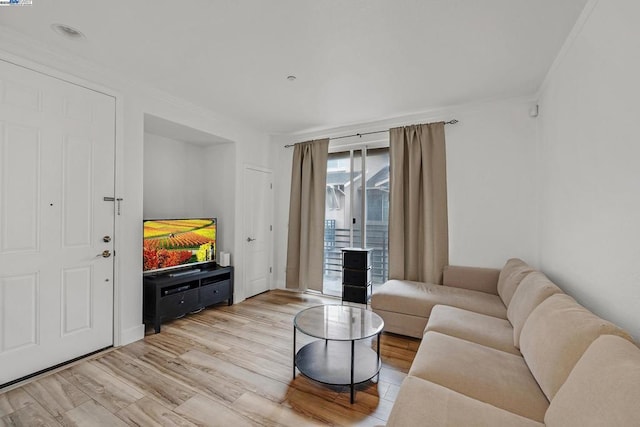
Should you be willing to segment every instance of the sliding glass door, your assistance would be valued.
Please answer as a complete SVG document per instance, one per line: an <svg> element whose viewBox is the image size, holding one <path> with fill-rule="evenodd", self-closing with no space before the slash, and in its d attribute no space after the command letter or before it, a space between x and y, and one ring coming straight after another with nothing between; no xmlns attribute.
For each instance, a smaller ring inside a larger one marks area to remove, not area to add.
<svg viewBox="0 0 640 427"><path fill-rule="evenodd" d="M372 279L375 284L384 283L388 276L388 222L389 192L389 148L363 148L329 154L326 192L324 255L324 272L323 293L333 295L342 295L341 249L347 247L372 248Z"/></svg>

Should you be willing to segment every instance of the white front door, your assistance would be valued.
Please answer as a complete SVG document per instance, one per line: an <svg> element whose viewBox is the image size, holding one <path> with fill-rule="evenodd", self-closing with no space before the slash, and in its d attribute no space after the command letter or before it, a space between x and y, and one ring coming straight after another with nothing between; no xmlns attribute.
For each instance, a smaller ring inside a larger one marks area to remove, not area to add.
<svg viewBox="0 0 640 427"><path fill-rule="evenodd" d="M115 98L0 60L0 385L103 348L113 344L113 252L114 202L102 198L114 196Z"/></svg>
<svg viewBox="0 0 640 427"><path fill-rule="evenodd" d="M271 285L271 257L273 245L272 230L272 202L273 198L272 181L272 172L255 168L247 167L245 171L245 200L244 219L246 264L245 271L245 297L250 297L269 290Z"/></svg>

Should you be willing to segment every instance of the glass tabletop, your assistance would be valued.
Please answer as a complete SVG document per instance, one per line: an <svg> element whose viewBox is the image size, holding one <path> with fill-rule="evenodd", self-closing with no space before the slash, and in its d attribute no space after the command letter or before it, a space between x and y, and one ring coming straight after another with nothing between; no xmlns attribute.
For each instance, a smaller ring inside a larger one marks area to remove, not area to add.
<svg viewBox="0 0 640 427"><path fill-rule="evenodd" d="M303 310L296 315L294 319L294 327L307 335L317 338L342 341L362 339L373 336L381 332L384 326L383 319L374 312L357 307L338 305L322 305Z"/></svg>

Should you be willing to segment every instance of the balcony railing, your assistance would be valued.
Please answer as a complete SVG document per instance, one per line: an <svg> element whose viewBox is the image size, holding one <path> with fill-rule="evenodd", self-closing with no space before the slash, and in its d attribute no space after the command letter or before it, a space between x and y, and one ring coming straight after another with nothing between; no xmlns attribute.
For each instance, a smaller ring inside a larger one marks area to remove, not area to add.
<svg viewBox="0 0 640 427"><path fill-rule="evenodd" d="M341 249L350 246L350 229L335 228L335 220L325 220L324 257L324 275L340 275L342 270L342 258ZM372 280L374 284L384 283L388 277L388 224L380 225L367 225L367 238L366 247L372 249ZM357 227L354 231L354 244L358 245L361 240L361 230Z"/></svg>

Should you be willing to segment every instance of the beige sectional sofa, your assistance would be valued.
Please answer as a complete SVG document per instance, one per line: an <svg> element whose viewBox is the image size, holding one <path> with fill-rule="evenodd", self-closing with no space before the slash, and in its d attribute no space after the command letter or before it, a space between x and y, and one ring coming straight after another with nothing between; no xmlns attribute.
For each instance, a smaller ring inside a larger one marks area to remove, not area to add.
<svg viewBox="0 0 640 427"><path fill-rule="evenodd" d="M412 336L422 324L422 341L407 377L401 387L388 421L388 426L640 426L640 351L626 332L582 307L540 272L536 271L520 260L511 259L502 270L449 267L444 275L446 286L402 281L389 281L372 296L372 309L385 318L385 330Z"/></svg>

